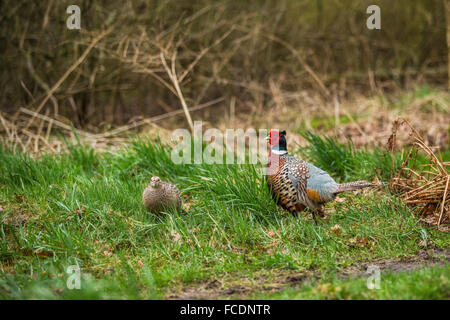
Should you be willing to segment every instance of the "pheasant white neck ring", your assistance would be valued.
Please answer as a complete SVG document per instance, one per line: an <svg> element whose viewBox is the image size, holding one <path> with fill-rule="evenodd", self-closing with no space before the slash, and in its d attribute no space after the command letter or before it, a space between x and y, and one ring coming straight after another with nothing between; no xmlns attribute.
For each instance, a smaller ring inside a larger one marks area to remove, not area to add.
<svg viewBox="0 0 450 320"><path fill-rule="evenodd" d="M287 154L287 151L285 150L279 150L273 149L270 151L274 154L278 155L282 155Z"/></svg>

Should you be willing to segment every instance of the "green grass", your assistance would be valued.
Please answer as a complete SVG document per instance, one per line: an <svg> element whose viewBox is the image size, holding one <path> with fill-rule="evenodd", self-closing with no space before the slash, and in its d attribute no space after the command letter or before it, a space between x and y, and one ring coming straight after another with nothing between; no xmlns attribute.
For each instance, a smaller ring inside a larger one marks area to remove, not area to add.
<svg viewBox="0 0 450 320"><path fill-rule="evenodd" d="M439 248L449 248L448 234L421 225L413 213L394 197L384 192L344 195L346 202L330 203L330 217L316 225L307 216L295 218L280 209L273 203L257 167L250 165L174 165L170 159L171 148L158 141L133 140L119 152L99 154L86 147L70 145L66 154L46 155L35 159L0 148L0 285L0 297L6 299L40 298L51 299L108 299L113 298L160 299L171 288L194 284L205 279L220 278L231 275L237 279L242 276L256 277L257 272L300 271L320 271L326 274L333 274L352 264L380 258L404 257L416 254L423 240ZM353 179L370 179L375 176L379 164L384 170L391 160L378 159L378 152L355 149L350 146L339 146L331 141L311 140L311 149L329 148L311 161L319 166L328 163L322 158L329 154L338 165L325 167L342 181ZM158 216L147 213L141 202L141 194L152 175L159 175L162 179L176 183L183 194L187 213L168 212ZM66 286L68 275L65 271L69 265L79 265L82 273L81 290L69 290ZM448 277L447 268L426 274L433 278ZM330 230L337 223L343 231L337 235ZM352 239L366 239L365 244L355 244ZM366 298L355 289L353 298ZM23 224L14 222L20 215L26 220ZM310 298L320 297L311 292ZM412 297L405 292L404 298Z"/></svg>
<svg viewBox="0 0 450 320"><path fill-rule="evenodd" d="M330 116L326 117L322 116L320 117L315 117L311 119L310 124L313 129L323 129L328 130L334 128L336 124L336 118ZM345 115L343 116L339 116L339 124L343 125L346 124L350 123L351 121L350 117L349 117Z"/></svg>

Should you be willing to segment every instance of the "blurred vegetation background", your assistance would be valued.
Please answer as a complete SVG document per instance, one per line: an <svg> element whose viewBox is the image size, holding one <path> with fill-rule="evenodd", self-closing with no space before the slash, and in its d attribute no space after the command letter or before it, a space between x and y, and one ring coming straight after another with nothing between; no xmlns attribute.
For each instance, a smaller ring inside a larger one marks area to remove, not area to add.
<svg viewBox="0 0 450 320"><path fill-rule="evenodd" d="M0 4L0 43L1 57L0 110L9 115L17 115L24 108L92 132L100 132L114 126L130 123L141 117L152 117L182 109L183 100L196 116L212 121L232 110L238 113L262 113L278 104L276 92L282 93L286 101L314 99L315 103L331 101L335 98L343 99L356 93L368 96L411 88L422 83L445 87L447 83L447 57L445 7L443 0L369 0L266 0L262 1L200 0L195 1L159 0L110 1L100 0L56 1L2 0ZM81 30L69 30L66 26L66 8L73 3L81 8ZM367 30L367 7L372 4L381 6L381 30Z"/></svg>

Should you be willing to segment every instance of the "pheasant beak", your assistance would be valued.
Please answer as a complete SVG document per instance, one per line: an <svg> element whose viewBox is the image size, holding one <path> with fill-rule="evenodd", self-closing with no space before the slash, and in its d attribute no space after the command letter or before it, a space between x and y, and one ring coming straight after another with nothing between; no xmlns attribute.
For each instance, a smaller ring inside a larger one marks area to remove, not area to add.
<svg viewBox="0 0 450 320"><path fill-rule="evenodd" d="M270 140L270 136L268 136L264 138L266 139L264 140L269 141Z"/></svg>

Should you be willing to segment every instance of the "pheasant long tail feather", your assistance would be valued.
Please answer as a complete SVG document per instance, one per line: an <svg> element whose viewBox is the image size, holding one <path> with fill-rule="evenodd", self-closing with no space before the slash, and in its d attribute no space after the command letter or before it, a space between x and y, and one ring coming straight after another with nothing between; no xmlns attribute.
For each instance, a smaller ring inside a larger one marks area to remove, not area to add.
<svg viewBox="0 0 450 320"><path fill-rule="evenodd" d="M339 184L338 187L334 193L336 194L348 191L352 191L364 188L369 187L381 186L383 184L379 183L372 183L362 180L358 181L357 181L341 184Z"/></svg>

